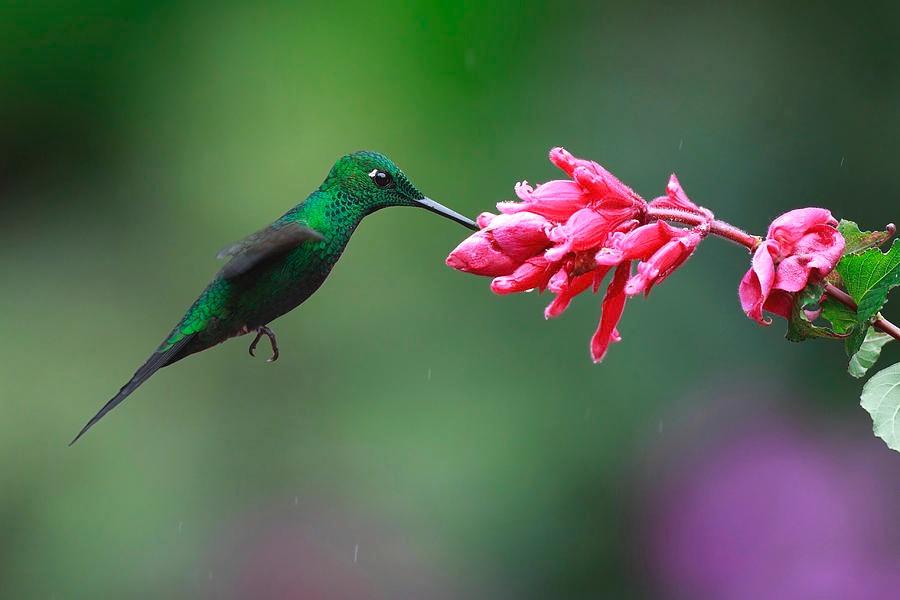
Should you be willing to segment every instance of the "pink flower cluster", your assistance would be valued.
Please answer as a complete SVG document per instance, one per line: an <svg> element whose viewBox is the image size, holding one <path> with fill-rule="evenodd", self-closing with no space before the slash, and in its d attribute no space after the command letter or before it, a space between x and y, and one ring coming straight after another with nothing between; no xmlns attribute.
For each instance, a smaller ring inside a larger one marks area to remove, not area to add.
<svg viewBox="0 0 900 600"><path fill-rule="evenodd" d="M745 313L764 326L771 322L761 314L764 310L790 319L793 297L810 283L820 283L841 258L845 243L829 210L819 208L802 208L783 214L772 223L764 240L716 220L711 212L690 201L673 174L664 195L648 203L595 162L575 157L560 147L550 151L550 160L571 178L547 182L534 188L522 181L514 189L521 202L501 202L496 205L500 214L483 213L477 218L481 229L458 245L447 258L447 265L465 272L493 277L490 289L499 294L548 289L557 295L544 311L546 319L562 314L575 296L589 289L596 293L608 272L613 271L602 302L600 323L590 342L593 361L601 362L612 342L621 340L617 328L628 296L647 293L687 260L709 232L754 250L752 266L740 282L739 297ZM673 227L666 220L693 225L689 227Z"/></svg>
<svg viewBox="0 0 900 600"><path fill-rule="evenodd" d="M790 317L794 294L802 290L811 282L819 282L834 269L841 257L845 246L845 241L836 228L838 223L828 210L820 208L805 208L791 211L777 218L770 226L765 240L761 242L754 252L751 268L740 281L739 294L742 307L749 317L764 325L771 324L771 319L763 317L763 310L786 318Z"/></svg>
<svg viewBox="0 0 900 600"><path fill-rule="evenodd" d="M665 196L648 203L597 163L576 158L562 148L553 148L549 159L572 179L550 181L533 188L525 182L516 185L515 190L521 202L502 202L497 205L500 214L482 213L478 219L480 230L462 242L447 258L447 265L462 271L494 277L490 288L498 294L548 289L557 296L545 309L545 318L556 317L566 309L573 297L591 288L595 293L608 272L614 271L602 302L600 323L591 341L591 353L595 362L602 360L611 342L621 340L617 328L628 296L648 293L686 260L709 231L712 214L689 201L674 175L670 179ZM692 228L679 228L657 219L647 223L647 210L654 208L674 209L699 216L700 225Z"/></svg>

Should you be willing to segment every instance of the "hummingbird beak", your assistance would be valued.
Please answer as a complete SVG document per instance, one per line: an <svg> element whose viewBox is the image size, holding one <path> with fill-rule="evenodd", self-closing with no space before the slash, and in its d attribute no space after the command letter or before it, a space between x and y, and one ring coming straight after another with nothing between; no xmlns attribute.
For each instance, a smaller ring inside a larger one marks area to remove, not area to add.
<svg viewBox="0 0 900 600"><path fill-rule="evenodd" d="M478 231L479 227L474 221L454 211L427 197L419 199L413 200L415 204L430 211L443 216L456 222L474 231Z"/></svg>

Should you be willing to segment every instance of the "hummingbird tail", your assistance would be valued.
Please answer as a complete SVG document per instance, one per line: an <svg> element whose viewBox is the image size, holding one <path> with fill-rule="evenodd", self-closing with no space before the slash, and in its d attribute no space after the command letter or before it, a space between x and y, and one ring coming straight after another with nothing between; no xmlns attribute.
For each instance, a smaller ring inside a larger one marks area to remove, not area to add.
<svg viewBox="0 0 900 600"><path fill-rule="evenodd" d="M71 446L94 425L119 404L159 369L183 357L179 354L186 344L192 340L196 334L191 334L181 339L163 352L154 352L146 362L138 369L130 380L120 389L118 393L103 406L86 424L69 444Z"/></svg>

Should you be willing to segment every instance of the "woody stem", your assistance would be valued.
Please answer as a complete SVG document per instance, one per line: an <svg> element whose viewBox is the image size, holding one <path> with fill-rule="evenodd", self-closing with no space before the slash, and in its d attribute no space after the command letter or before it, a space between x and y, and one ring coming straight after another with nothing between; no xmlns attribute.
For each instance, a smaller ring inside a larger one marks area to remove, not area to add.
<svg viewBox="0 0 900 600"><path fill-rule="evenodd" d="M760 237L749 234L738 228L723 221L715 220L710 221L706 215L685 210L664 208L647 207L646 215L648 220L655 219L675 222L693 226L697 226L707 222L711 223L709 233L748 248L752 253L762 241ZM825 284L825 294L853 310L857 310L857 305L847 293L831 284ZM878 318L872 323L874 327L886 333L895 339L900 340L900 327L883 318Z"/></svg>

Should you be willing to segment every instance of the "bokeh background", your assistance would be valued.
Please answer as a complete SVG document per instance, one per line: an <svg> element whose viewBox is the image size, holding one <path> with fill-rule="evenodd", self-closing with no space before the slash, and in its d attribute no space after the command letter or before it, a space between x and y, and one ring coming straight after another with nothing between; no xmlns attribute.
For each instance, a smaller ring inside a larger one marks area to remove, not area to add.
<svg viewBox="0 0 900 600"><path fill-rule="evenodd" d="M887 598L898 589L900 458L874 437L838 343L785 343L782 322L763 329L742 316L735 292L748 254L719 240L707 240L688 264L649 297L630 301L619 329L623 337L600 366L591 364L587 346L599 313L599 298L579 297L561 319L543 321L547 296L494 297L486 280L452 271L442 261L467 232L422 210L389 209L367 218L321 292L275 324L283 354L275 365L247 357L248 338L230 342L159 373L72 449L66 443L147 357L216 270L215 251L272 221L318 185L338 155L372 148L392 156L424 193L471 216L512 195L513 183L558 178L545 153L556 144L602 163L647 199L660 195L673 170L693 200L758 234L774 216L797 206L821 205L870 229L897 219L900 194L900 15L896 2L757 3L433 2L230 3L98 2L3 2L0 12L0 592L3 598Z"/></svg>

